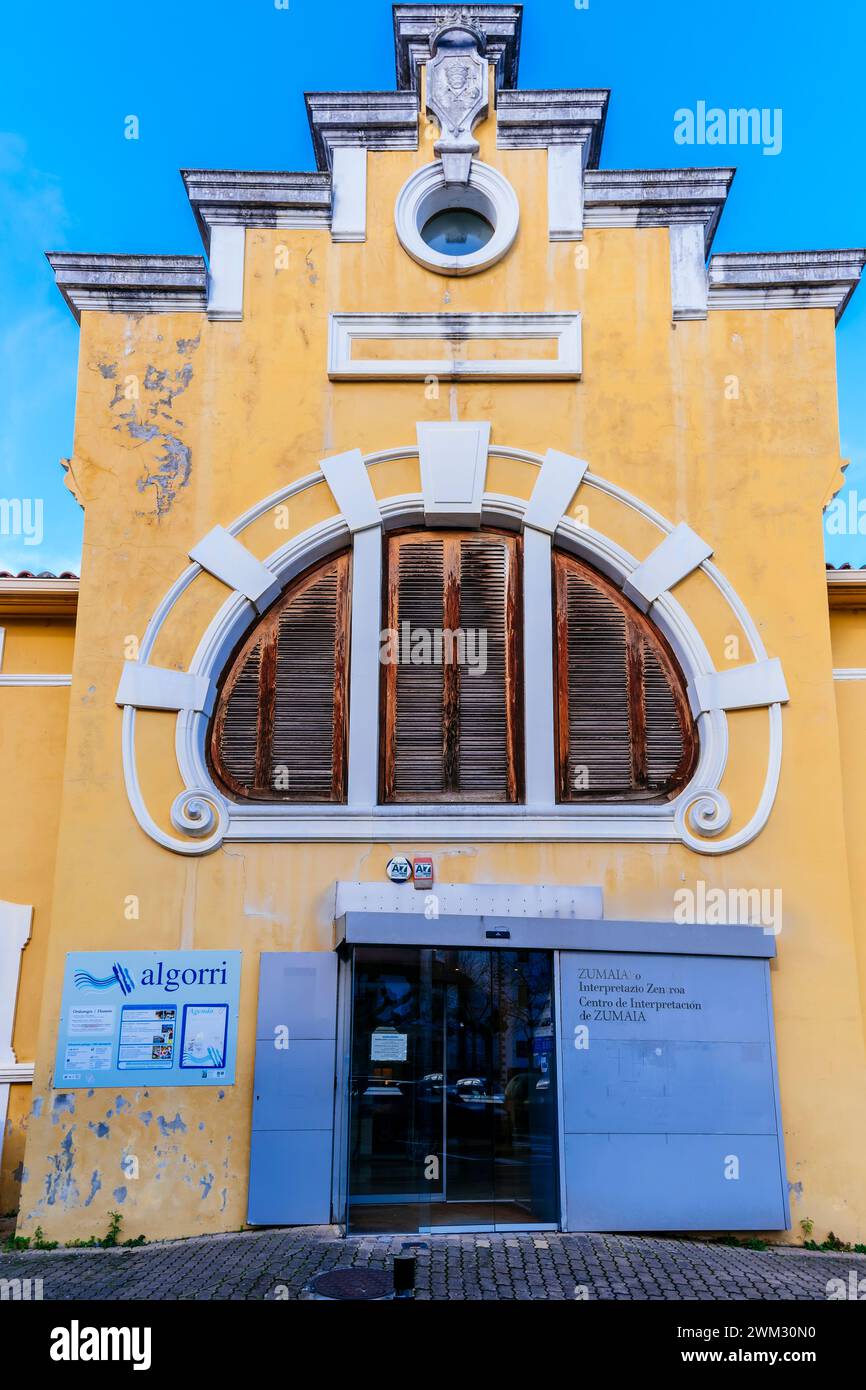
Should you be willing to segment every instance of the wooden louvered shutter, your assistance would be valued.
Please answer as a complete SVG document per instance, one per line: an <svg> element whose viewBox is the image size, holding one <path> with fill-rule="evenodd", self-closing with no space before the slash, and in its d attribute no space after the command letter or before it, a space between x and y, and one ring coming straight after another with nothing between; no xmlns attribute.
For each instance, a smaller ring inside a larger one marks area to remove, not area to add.
<svg viewBox="0 0 866 1390"><path fill-rule="evenodd" d="M521 794L521 697L518 670L520 652L518 591L520 543L517 537L491 532L442 532L391 536L387 543L387 630L392 636L390 655L383 663L383 801L429 802L458 799L471 802L516 802Z"/></svg>
<svg viewBox="0 0 866 1390"><path fill-rule="evenodd" d="M554 558L554 583L556 607L556 711L559 800L664 800L679 791L690 778L698 750L683 677L667 644L645 616L632 606L613 585L572 557L556 551Z"/></svg>
<svg viewBox="0 0 866 1390"><path fill-rule="evenodd" d="M345 799L346 761L349 552L321 564L295 581L248 637L230 669L219 696L210 743L211 761L218 777L233 795L259 801L341 801Z"/></svg>

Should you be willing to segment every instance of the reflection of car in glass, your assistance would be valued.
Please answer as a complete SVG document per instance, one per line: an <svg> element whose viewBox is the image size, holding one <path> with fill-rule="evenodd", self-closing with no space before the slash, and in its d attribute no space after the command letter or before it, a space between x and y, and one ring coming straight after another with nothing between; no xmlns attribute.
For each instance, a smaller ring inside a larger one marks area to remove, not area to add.
<svg viewBox="0 0 866 1390"><path fill-rule="evenodd" d="M532 1104L544 1103L547 1098L545 1094L549 1089L549 1076L546 1066L540 1071L522 1071L515 1074L508 1082L505 1092L505 1107L512 1135L527 1135L530 1129L529 1116L529 1108Z"/></svg>
<svg viewBox="0 0 866 1390"><path fill-rule="evenodd" d="M503 1105L505 1098L501 1092L488 1092L486 1080L478 1077L465 1077L457 1080L453 1087L448 1088L449 1094L455 1099L466 1104Z"/></svg>

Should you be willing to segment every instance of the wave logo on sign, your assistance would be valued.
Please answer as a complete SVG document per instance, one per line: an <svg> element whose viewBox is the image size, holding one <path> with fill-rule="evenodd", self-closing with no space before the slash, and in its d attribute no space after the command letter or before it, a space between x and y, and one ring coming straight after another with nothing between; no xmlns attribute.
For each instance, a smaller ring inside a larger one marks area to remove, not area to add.
<svg viewBox="0 0 866 1390"><path fill-rule="evenodd" d="M112 974L107 977L96 977L84 970L76 971L74 978L76 988L85 991L91 990L102 991L118 986L124 995L131 994L135 987L132 977L128 971L118 962L114 962Z"/></svg>

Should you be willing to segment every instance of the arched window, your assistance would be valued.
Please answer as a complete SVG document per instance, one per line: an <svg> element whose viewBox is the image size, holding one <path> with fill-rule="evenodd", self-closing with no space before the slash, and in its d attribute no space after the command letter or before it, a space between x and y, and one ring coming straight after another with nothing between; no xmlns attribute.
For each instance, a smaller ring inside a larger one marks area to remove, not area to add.
<svg viewBox="0 0 866 1390"><path fill-rule="evenodd" d="M390 533L385 539L379 660L381 664L379 726L380 804L521 803L524 798L524 724L523 623L534 619L522 611L522 538L508 531L425 530ZM680 792L694 773L698 749L683 673L665 639L616 586L570 554L554 550L552 573L554 705L556 792L558 802L664 802ZM314 566L296 579L243 640L222 682L209 738L209 759L215 778L232 798L260 802L345 802L352 799L348 780L348 727L356 719L361 740L376 739L376 707L349 710L348 687L351 553L347 550Z"/></svg>
<svg viewBox="0 0 866 1390"><path fill-rule="evenodd" d="M616 587L570 555L554 552L556 711L558 789L559 801L666 800L683 788L693 773L698 742L687 700L685 679L665 639Z"/></svg>
<svg viewBox="0 0 866 1390"><path fill-rule="evenodd" d="M210 761L218 779L233 796L259 801L344 802L346 789L348 624L350 557L348 551L319 564L294 581L243 642L222 685L210 737Z"/></svg>
<svg viewBox="0 0 866 1390"><path fill-rule="evenodd" d="M456 800L472 802L517 802L522 796L522 702L519 579L521 539L497 532L425 531L391 536L386 540L386 630L382 653L383 719L381 797L384 802L430 802Z"/></svg>

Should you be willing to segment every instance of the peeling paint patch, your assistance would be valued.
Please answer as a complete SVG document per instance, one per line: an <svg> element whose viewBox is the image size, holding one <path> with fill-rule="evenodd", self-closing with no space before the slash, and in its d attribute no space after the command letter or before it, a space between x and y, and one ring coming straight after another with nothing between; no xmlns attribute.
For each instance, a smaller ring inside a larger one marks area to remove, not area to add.
<svg viewBox="0 0 866 1390"><path fill-rule="evenodd" d="M96 1195L101 1189L102 1185L98 1170L94 1170L91 1176L91 1183L89 1195L85 1200L84 1205L87 1206L91 1205Z"/></svg>
<svg viewBox="0 0 866 1390"><path fill-rule="evenodd" d="M37 1119L40 1117L43 1108L44 1098L40 1096L33 1101L30 1113L31 1117Z"/></svg>
<svg viewBox="0 0 866 1390"><path fill-rule="evenodd" d="M128 1194L128 1190L125 1186L121 1186L114 1189L112 1195L117 1202L122 1205L125 1201Z"/></svg>
<svg viewBox="0 0 866 1390"><path fill-rule="evenodd" d="M52 1124L58 1124L63 1114L75 1115L75 1101L74 1094L70 1093L58 1093L54 1096L52 1111Z"/></svg>
<svg viewBox="0 0 866 1390"><path fill-rule="evenodd" d="M88 1128L95 1133L96 1137L100 1139L107 1137L110 1133L110 1127L103 1122L95 1124L92 1121L88 1123Z"/></svg>
<svg viewBox="0 0 866 1390"><path fill-rule="evenodd" d="M220 1090L217 1094L217 1100L222 1101L225 1096L225 1090Z"/></svg>
<svg viewBox="0 0 866 1390"><path fill-rule="evenodd" d="M156 492L156 514L158 518L165 516L170 510L176 497L177 491L187 486L191 472L191 449L175 436L166 434L162 436L165 446L165 452L157 457L156 462L161 466L155 471L150 471L137 481L138 492L143 493L151 486Z"/></svg>
<svg viewBox="0 0 866 1390"><path fill-rule="evenodd" d="M167 1121L164 1116L158 1116L157 1123L161 1133L164 1137L168 1137L171 1133L179 1131L183 1133L187 1133L187 1127L177 1112L173 1121Z"/></svg>
<svg viewBox="0 0 866 1390"><path fill-rule="evenodd" d="M179 354L186 355L196 350L200 343L200 335L193 339L185 339L181 338L176 340L176 347Z"/></svg>
<svg viewBox="0 0 866 1390"><path fill-rule="evenodd" d="M204 1130L205 1129L205 1125L203 1121L199 1122L198 1128L200 1132Z"/></svg>
<svg viewBox="0 0 866 1390"><path fill-rule="evenodd" d="M155 425L141 424L135 421L129 421L127 424L127 430L131 437L145 441L149 441L160 436L160 432L159 427ZM141 490L141 484L139 484L139 490Z"/></svg>
<svg viewBox="0 0 866 1390"><path fill-rule="evenodd" d="M59 1202L63 1206L76 1205L80 1197L78 1186L73 1175L75 1156L74 1142L73 1137L75 1128L74 1124L61 1142L59 1153L47 1156L50 1167L45 1179L46 1202L50 1207Z"/></svg>
<svg viewBox="0 0 866 1390"><path fill-rule="evenodd" d="M148 1127L153 1117L150 1110L141 1112L139 1119L145 1127Z"/></svg>
<svg viewBox="0 0 866 1390"><path fill-rule="evenodd" d="M227 1203L227 1188L223 1188L221 1191L221 1198L220 1211L223 1212L225 1211Z"/></svg>
<svg viewBox="0 0 866 1390"><path fill-rule="evenodd" d="M115 1108L118 1113L119 1114L126 1109L131 1108L130 1102L126 1100L122 1095L117 1095L115 1103Z"/></svg>
<svg viewBox="0 0 866 1390"><path fill-rule="evenodd" d="M803 1193L803 1184L801 1181L795 1182L788 1181L788 1192L798 1200L802 1199Z"/></svg>
<svg viewBox="0 0 866 1390"><path fill-rule="evenodd" d="M28 1171L24 1166L23 1162L20 1162L13 1171L12 1176L14 1180L22 1185L28 1181L29 1177Z"/></svg>
<svg viewBox="0 0 866 1390"><path fill-rule="evenodd" d="M199 1181L202 1188L202 1200L205 1200L209 1195L214 1183L214 1174L208 1171Z"/></svg>
<svg viewBox="0 0 866 1390"><path fill-rule="evenodd" d="M115 379L117 369L115 363L105 362L99 362L96 367L104 379Z"/></svg>

